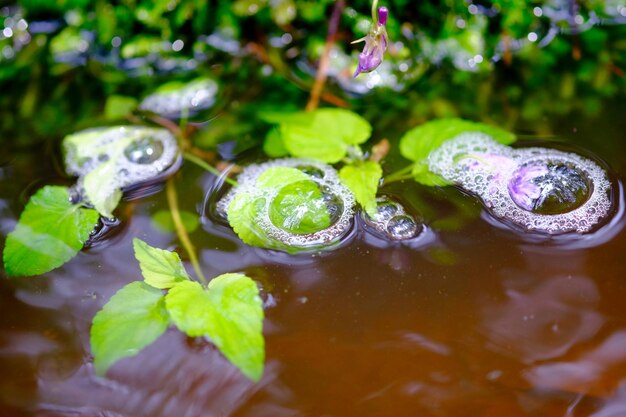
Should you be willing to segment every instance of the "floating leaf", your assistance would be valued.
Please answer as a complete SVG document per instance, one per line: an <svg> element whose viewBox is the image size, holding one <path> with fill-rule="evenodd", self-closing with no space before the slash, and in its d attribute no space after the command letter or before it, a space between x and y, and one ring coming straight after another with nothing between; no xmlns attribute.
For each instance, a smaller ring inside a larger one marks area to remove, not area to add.
<svg viewBox="0 0 626 417"><path fill-rule="evenodd" d="M107 371L109 367L122 358L134 356L164 333L169 323L169 318L166 310L162 291L156 289L142 282L132 282L119 290L95 316L92 324L90 337L95 369L97 374L102 375Z"/></svg>
<svg viewBox="0 0 626 417"><path fill-rule="evenodd" d="M365 161L354 164L345 166L340 170L339 175L343 183L351 190L354 195L356 200L371 217L375 216L377 212L376 203L376 195L379 183L382 176L382 169L379 163L372 161Z"/></svg>
<svg viewBox="0 0 626 417"><path fill-rule="evenodd" d="M400 150L402 155L406 158L415 162L412 173L416 181L426 185L443 185L448 184L444 179L428 170L427 159L431 151L438 148L444 142L464 132L482 132L492 136L497 141L503 144L508 144L512 143L516 140L515 135L497 127L489 125L456 118L450 118L448 119L440 119L429 122L419 126L407 132L400 140Z"/></svg>
<svg viewBox="0 0 626 417"><path fill-rule="evenodd" d="M172 287L178 282L190 279L177 253L152 247L136 237L133 241L133 245L136 258L139 262L144 280L147 284L158 289L167 289Z"/></svg>
<svg viewBox="0 0 626 417"><path fill-rule="evenodd" d="M338 162L346 155L349 146L357 145L366 141L371 134L371 126L365 119L353 112L342 109L320 109L316 111L282 115L276 114L264 115L264 119L279 123L281 136L285 147L292 156L315 159L323 162L332 163Z"/></svg>
<svg viewBox="0 0 626 417"><path fill-rule="evenodd" d="M270 248L274 245L272 240L259 225L258 218L258 214L262 209L265 204L265 200L260 198L255 198L249 193L243 192L235 195L228 208L228 219L229 223L235 232L244 243L253 246Z"/></svg>
<svg viewBox="0 0 626 417"><path fill-rule="evenodd" d="M24 210L14 231L8 235L3 253L4 265L7 274L11 276L29 276L42 274L60 266L75 256L82 248L96 224L99 217L97 211L72 204L67 188L58 186L46 186L33 195Z"/></svg>
<svg viewBox="0 0 626 417"><path fill-rule="evenodd" d="M184 281L174 286L166 296L166 306L174 324L182 331L192 337L204 336L210 338L228 360L240 369L246 376L255 381L259 380L262 374L264 358L264 341L262 333L262 326L264 314L258 288L250 278L240 274L224 274L213 279L205 290L198 282Z"/></svg>
<svg viewBox="0 0 626 417"><path fill-rule="evenodd" d="M160 210L152 215L152 226L162 232L168 233L175 232L175 226L170 211L166 210ZM180 213L181 220L183 225L188 232L193 232L198 228L199 224L198 214L182 210L178 213Z"/></svg>

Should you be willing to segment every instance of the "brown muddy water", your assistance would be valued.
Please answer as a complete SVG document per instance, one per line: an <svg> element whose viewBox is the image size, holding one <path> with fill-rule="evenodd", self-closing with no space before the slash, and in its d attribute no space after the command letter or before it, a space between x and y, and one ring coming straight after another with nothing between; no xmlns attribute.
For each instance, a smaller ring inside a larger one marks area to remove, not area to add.
<svg viewBox="0 0 626 417"><path fill-rule="evenodd" d="M301 416L467 416L626 417L626 236L619 206L611 225L598 233L561 244L544 240L532 241L520 233L494 225L476 200L452 188L428 189L408 181L383 190L402 197L407 206L422 213L431 233L414 245L389 244L366 234L358 221L342 247L323 254L290 256L244 246L230 230L207 219L192 235L207 277L240 270L261 283L267 295L265 327L267 358L264 377L257 385L247 380L208 343L190 339L172 329L137 356L116 363L104 379L94 375L88 337L91 319L116 290L141 276L130 243L135 236L161 248L177 248L177 236L157 231L149 216L167 206L163 192L122 206L122 223L116 235L82 253L65 266L38 278L1 279L0 289L0 416L156 416L179 417L207 416L264 417ZM11 230L29 195L44 184L65 182L48 153L37 156L33 150L2 156L0 175L0 230L4 236ZM589 119L579 116L551 123L555 137L594 153L610 165L617 179L623 178L626 166L624 105L600 118ZM214 179L194 166L185 165L176 178L181 208L204 213L202 202Z"/></svg>

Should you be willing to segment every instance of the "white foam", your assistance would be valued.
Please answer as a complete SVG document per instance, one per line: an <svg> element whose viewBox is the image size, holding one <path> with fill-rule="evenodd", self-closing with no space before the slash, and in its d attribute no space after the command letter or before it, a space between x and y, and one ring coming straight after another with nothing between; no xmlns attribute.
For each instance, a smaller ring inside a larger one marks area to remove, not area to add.
<svg viewBox="0 0 626 417"><path fill-rule="evenodd" d="M140 104L139 108L144 111L152 112L166 117L179 116L186 110L192 113L201 110L211 107L216 101L215 97L218 90L217 84L213 80L206 78L192 81L178 89L162 92L156 92L146 97Z"/></svg>
<svg viewBox="0 0 626 417"><path fill-rule="evenodd" d="M265 203L258 214L257 223L262 230L272 239L295 248L308 248L326 245L336 241L348 231L354 213L353 209L355 202L353 194L342 184L336 171L331 166L315 161L304 159L287 158L275 160L260 164L249 165L239 175L237 179L239 186L232 189L217 203L217 210L226 213L231 202L237 193L248 193L255 199L260 197L264 198ZM336 221L327 228L310 234L297 234L291 233L277 226L270 220L269 211L270 206L279 193L280 189L260 190L256 186L259 176L268 169L275 167L290 167L294 168L307 167L312 167L323 173L323 177L310 176L311 180L318 184L321 189L330 194L339 198L341 202L341 212L337 217Z"/></svg>
<svg viewBox="0 0 626 417"><path fill-rule="evenodd" d="M610 213L612 206L609 195L611 185L606 173L599 165L592 161L575 154L547 148L528 148L514 149L498 143L487 134L475 132L461 134L445 143L429 155L428 162L431 171L477 195L495 217L508 220L526 229L554 234L569 232L585 233L590 231ZM572 165L586 176L591 186L591 192L587 200L580 206L568 212L559 214L541 214L532 212L519 207L510 196L508 185L514 172L522 166L536 163Z"/></svg>

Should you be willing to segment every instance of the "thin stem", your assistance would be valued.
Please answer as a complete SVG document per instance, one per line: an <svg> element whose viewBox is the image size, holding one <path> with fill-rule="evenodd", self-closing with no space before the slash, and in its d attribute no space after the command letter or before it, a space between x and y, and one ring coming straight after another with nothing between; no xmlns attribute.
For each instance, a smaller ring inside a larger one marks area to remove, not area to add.
<svg viewBox="0 0 626 417"><path fill-rule="evenodd" d="M318 107L320 98L327 76L327 72L330 61L330 55L339 24L341 13L345 5L345 0L336 0L332 13L329 24L325 47L321 57L314 85L311 91L310 97L306 107L306 111L313 111Z"/></svg>
<svg viewBox="0 0 626 417"><path fill-rule="evenodd" d="M378 1L379 0L373 0L372 5L371 14L372 12L372 24L375 25L378 23L377 9Z"/></svg>
<svg viewBox="0 0 626 417"><path fill-rule="evenodd" d="M223 177L225 182L235 187L239 185L237 182L229 178L223 173L200 158L186 151L183 155L184 158L189 161L194 163L209 172L218 177L218 178Z"/></svg>
<svg viewBox="0 0 626 417"><path fill-rule="evenodd" d="M187 231L182 221L178 205L177 196L173 178L170 178L166 183L166 194L170 211L177 235L187 254L198 278L205 287L208 282L202 271L193 245L190 239Z"/></svg>
<svg viewBox="0 0 626 417"><path fill-rule="evenodd" d="M411 172L413 168L413 165L410 165L397 171L396 171L389 175L384 178L384 183L386 184L388 183L397 181L410 178L412 177Z"/></svg>

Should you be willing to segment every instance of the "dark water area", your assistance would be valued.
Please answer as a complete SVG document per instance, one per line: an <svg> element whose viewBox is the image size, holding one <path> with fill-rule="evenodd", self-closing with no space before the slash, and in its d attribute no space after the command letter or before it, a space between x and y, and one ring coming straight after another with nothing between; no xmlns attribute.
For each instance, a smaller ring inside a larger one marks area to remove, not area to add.
<svg viewBox="0 0 626 417"><path fill-rule="evenodd" d="M365 232L361 221L357 221L343 245L330 252L294 256L245 246L230 229L207 218L203 202L215 178L187 163L175 177L181 209L202 214L203 225L190 235L207 276L240 271L260 282L266 297L265 339L267 359L263 378L257 385L249 381L210 344L171 330L143 351L112 366L107 378L95 377L89 345L89 330L92 317L119 288L141 276L133 255L132 238L137 236L155 247L178 248L176 236L156 229L150 216L167 206L163 192L124 204L120 208L121 223L112 235L55 271L36 278L3 278L0 287L0 416L268 416L473 416L626 417L626 235L618 206L611 226L574 244L560 245L545 239L534 242L516 231L494 225L477 200L453 188L427 188L409 180L382 188L382 192L400 197L408 208L424 217L428 233L414 244L387 243ZM595 154L612 168L616 190L626 174L626 107L623 101L610 104L602 116L590 118L577 114L549 121L555 139ZM49 153L33 150L5 153L0 160L0 233L7 235L32 192L45 183L68 183ZM525 133L527 126L516 130L524 140L545 140ZM401 166L400 158L391 158L389 164Z"/></svg>

